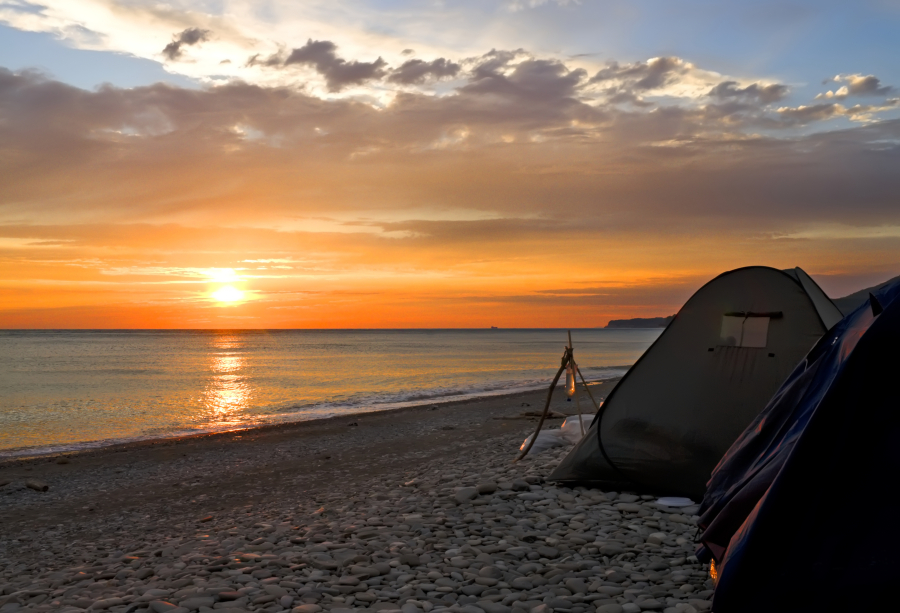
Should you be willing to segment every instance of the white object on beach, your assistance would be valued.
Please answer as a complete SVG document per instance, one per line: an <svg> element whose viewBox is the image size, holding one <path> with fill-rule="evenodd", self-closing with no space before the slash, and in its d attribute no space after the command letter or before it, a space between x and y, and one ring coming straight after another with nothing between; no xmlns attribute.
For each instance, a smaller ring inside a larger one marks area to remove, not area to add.
<svg viewBox="0 0 900 613"><path fill-rule="evenodd" d="M552 448L563 446L570 444L569 440L564 436L561 430L542 430L538 435L533 445L527 455L537 454ZM524 450L531 440L534 435L530 435L520 446L520 450Z"/></svg>
<svg viewBox="0 0 900 613"><path fill-rule="evenodd" d="M669 507L684 507L691 506L695 504L691 499L682 497L661 497L656 502L657 505Z"/></svg>
<svg viewBox="0 0 900 613"><path fill-rule="evenodd" d="M573 415L565 419L560 429L562 436L566 438L570 443L577 444L583 437L582 431L586 433L590 426L593 416L581 415L583 416ZM579 419L581 423L579 425Z"/></svg>

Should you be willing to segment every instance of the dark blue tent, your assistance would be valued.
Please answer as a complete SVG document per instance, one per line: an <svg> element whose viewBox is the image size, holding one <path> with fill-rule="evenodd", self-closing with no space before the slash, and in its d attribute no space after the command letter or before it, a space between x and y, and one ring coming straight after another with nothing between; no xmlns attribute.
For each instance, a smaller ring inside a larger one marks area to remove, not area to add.
<svg viewBox="0 0 900 613"><path fill-rule="evenodd" d="M795 369L762 412L729 449L714 471L701 507L701 559L713 557L719 574L712 608L716 613L802 611L864 611L886 606L900 611L900 599L895 595L900 568L900 531L897 527L900 470L900 285L900 280L878 289L867 301L830 330Z"/></svg>

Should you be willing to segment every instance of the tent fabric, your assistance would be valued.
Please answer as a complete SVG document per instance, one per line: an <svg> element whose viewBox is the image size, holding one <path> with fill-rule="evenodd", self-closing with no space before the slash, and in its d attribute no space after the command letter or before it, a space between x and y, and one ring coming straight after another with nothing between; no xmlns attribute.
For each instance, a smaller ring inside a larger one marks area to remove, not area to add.
<svg viewBox="0 0 900 613"><path fill-rule="evenodd" d="M713 475L701 509L702 555L716 558L719 577L713 604L716 613L873 610L895 600L894 587L900 566L896 553L900 543L900 533L894 530L900 461L900 415L896 379L900 361L900 279L879 290L818 342L760 414L722 458Z"/></svg>
<svg viewBox="0 0 900 613"><path fill-rule="evenodd" d="M712 469L730 445L761 410L784 379L841 313L801 269L783 271L766 267L747 267L724 273L703 286L687 302L657 340L632 367L607 398L584 437L548 478L564 482L589 482L608 487L627 487L701 499Z"/></svg>
<svg viewBox="0 0 900 613"><path fill-rule="evenodd" d="M761 413L730 448L716 468L701 507L701 557L715 557L719 577L712 606L717 613L877 610L886 603L896 603L895 586L900 564L897 557L900 535L895 529L897 513L894 492L900 468L900 414L896 378L900 361L900 279L880 289L821 339L799 365Z"/></svg>

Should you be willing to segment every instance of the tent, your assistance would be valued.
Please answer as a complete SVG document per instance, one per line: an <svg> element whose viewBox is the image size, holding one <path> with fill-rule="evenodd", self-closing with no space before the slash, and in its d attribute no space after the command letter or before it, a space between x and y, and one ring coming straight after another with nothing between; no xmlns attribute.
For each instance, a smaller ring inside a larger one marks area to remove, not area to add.
<svg viewBox="0 0 900 613"><path fill-rule="evenodd" d="M880 289L822 338L795 370L761 413L730 448L716 468L701 508L701 559L714 558L718 578L714 599L715 613L805 611L896 610L895 588L900 566L895 489L900 467L900 414L896 378L900 368L900 279Z"/></svg>
<svg viewBox="0 0 900 613"><path fill-rule="evenodd" d="M807 273L798 268L785 270L756 266L726 272L706 284L691 297L660 336L623 377L604 402L586 435L547 479L558 481L640 489L700 499L713 468L726 450L767 403L774 392L819 338L843 316Z"/></svg>

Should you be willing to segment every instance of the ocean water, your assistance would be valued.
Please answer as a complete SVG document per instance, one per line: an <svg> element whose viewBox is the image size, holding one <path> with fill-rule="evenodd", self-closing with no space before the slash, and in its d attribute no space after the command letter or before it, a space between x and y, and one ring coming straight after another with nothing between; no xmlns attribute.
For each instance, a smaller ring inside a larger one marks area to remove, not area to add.
<svg viewBox="0 0 900 613"><path fill-rule="evenodd" d="M0 456L69 450L134 440L249 427L260 424L309 419L471 397L503 394L546 387L558 367L566 341L566 330L281 330L273 331L0 331ZM576 361L589 381L621 376L659 335L660 330L572 330Z"/></svg>

